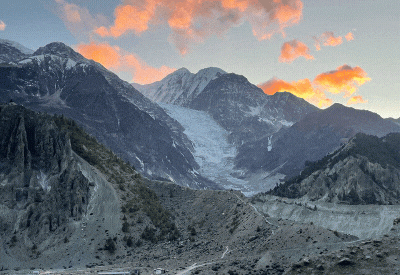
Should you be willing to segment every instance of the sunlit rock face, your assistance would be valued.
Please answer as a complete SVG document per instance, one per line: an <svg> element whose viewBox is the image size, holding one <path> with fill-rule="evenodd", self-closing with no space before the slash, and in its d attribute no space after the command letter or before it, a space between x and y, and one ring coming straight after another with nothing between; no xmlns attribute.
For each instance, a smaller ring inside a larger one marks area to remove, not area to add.
<svg viewBox="0 0 400 275"><path fill-rule="evenodd" d="M48 115L39 114L14 104L0 105L0 220L0 232L17 233L25 236L23 245L30 246L34 243L41 243L49 237L49 233L64 230L66 225L71 219L78 220L85 214L90 195L89 190L89 182L82 174L76 164L68 135L60 131Z"/></svg>

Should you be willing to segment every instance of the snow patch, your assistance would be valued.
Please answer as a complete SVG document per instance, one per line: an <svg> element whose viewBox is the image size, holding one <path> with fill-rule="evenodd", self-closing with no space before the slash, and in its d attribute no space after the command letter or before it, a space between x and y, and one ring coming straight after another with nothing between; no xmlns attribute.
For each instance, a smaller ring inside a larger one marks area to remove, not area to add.
<svg viewBox="0 0 400 275"><path fill-rule="evenodd" d="M283 126L290 127L295 123L289 121L283 120L279 121L279 124L280 122Z"/></svg>
<svg viewBox="0 0 400 275"><path fill-rule="evenodd" d="M269 153L272 149L272 136L268 137L268 151Z"/></svg>
<svg viewBox="0 0 400 275"><path fill-rule="evenodd" d="M51 189L51 187L49 183L48 176L44 173L41 170L40 173L37 174L37 178L38 182L42 188L45 192L49 192Z"/></svg>
<svg viewBox="0 0 400 275"><path fill-rule="evenodd" d="M67 64L66 62L65 68L68 70L74 67L74 66L78 63L71 59L68 59Z"/></svg>

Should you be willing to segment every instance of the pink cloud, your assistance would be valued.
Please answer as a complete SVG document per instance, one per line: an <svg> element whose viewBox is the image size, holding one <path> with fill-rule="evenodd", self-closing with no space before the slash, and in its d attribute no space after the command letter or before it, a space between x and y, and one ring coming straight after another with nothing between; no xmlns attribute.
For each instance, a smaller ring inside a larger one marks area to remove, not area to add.
<svg viewBox="0 0 400 275"><path fill-rule="evenodd" d="M348 34L347 33L345 37L347 41L355 40L354 39L354 37L352 33L350 31Z"/></svg>
<svg viewBox="0 0 400 275"><path fill-rule="evenodd" d="M307 59L314 59L314 57L310 54L310 50L309 49L305 44L300 41L296 40L292 40L284 43L281 48L281 53L279 58L279 62L283 62L290 63L296 59L300 57L303 57Z"/></svg>
<svg viewBox="0 0 400 275"><path fill-rule="evenodd" d="M320 37L314 37L315 42L315 46L318 51L321 49L321 44L323 44L325 46L337 46L343 43L343 40L341 36L338 36L336 37L333 32L329 31L326 31L328 32L324 32Z"/></svg>
<svg viewBox="0 0 400 275"><path fill-rule="evenodd" d="M6 25L1 19L0 21L0 31L4 31L6 27Z"/></svg>
<svg viewBox="0 0 400 275"><path fill-rule="evenodd" d="M355 97L351 97L347 103L348 105L359 104L363 103L367 103L369 101L365 101L362 97L363 96L353 96Z"/></svg>

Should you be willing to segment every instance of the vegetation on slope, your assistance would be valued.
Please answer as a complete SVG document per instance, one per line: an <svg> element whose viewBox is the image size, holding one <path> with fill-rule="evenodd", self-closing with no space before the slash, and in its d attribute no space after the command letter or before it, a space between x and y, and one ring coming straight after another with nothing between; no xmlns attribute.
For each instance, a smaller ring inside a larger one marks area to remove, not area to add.
<svg viewBox="0 0 400 275"><path fill-rule="evenodd" d="M400 167L400 133L392 133L381 138L371 135L359 133L350 141L350 146L345 145L336 151L315 162L306 161L304 170L297 176L291 178L278 186L266 193L273 195L291 198L299 198L301 195L298 190L299 184L305 179L312 175L314 172L328 168L332 169L334 165L342 161L350 156L364 156L372 163L379 163L384 169L389 166Z"/></svg>
<svg viewBox="0 0 400 275"><path fill-rule="evenodd" d="M146 185L147 180L137 173L134 167L124 161L103 145L99 143L96 139L88 134L72 120L68 119L63 116L54 115L54 120L60 130L69 132L72 149L81 157L101 171L116 188L124 202L121 208L123 219L123 227L121 230L126 234L125 238L127 242L131 243L132 239L130 235L130 226L135 224L134 220L143 220L143 215L147 216L151 223L146 226L141 235L144 240L155 242L165 239L171 240L175 240L181 235L173 222L170 213L162 206L156 193Z"/></svg>

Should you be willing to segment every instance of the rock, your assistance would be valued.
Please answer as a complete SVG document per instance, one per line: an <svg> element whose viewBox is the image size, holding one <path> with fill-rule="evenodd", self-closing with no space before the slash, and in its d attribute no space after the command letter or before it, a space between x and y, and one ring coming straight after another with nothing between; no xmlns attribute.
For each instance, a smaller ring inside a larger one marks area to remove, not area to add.
<svg viewBox="0 0 400 275"><path fill-rule="evenodd" d="M67 134L59 130L50 116L36 113L21 106L11 105L1 105L0 110L0 161L2 169L0 171L0 201L11 211L17 211L18 219L4 227L18 231L25 232L30 241L25 240L25 243L39 243L44 241L50 233L65 225L71 217L78 221L85 212L89 199L89 182L82 174L72 159L72 152L70 140Z"/></svg>
<svg viewBox="0 0 400 275"><path fill-rule="evenodd" d="M353 265L356 263L348 258L342 258L342 260L341 258L337 264L340 266L348 266Z"/></svg>

